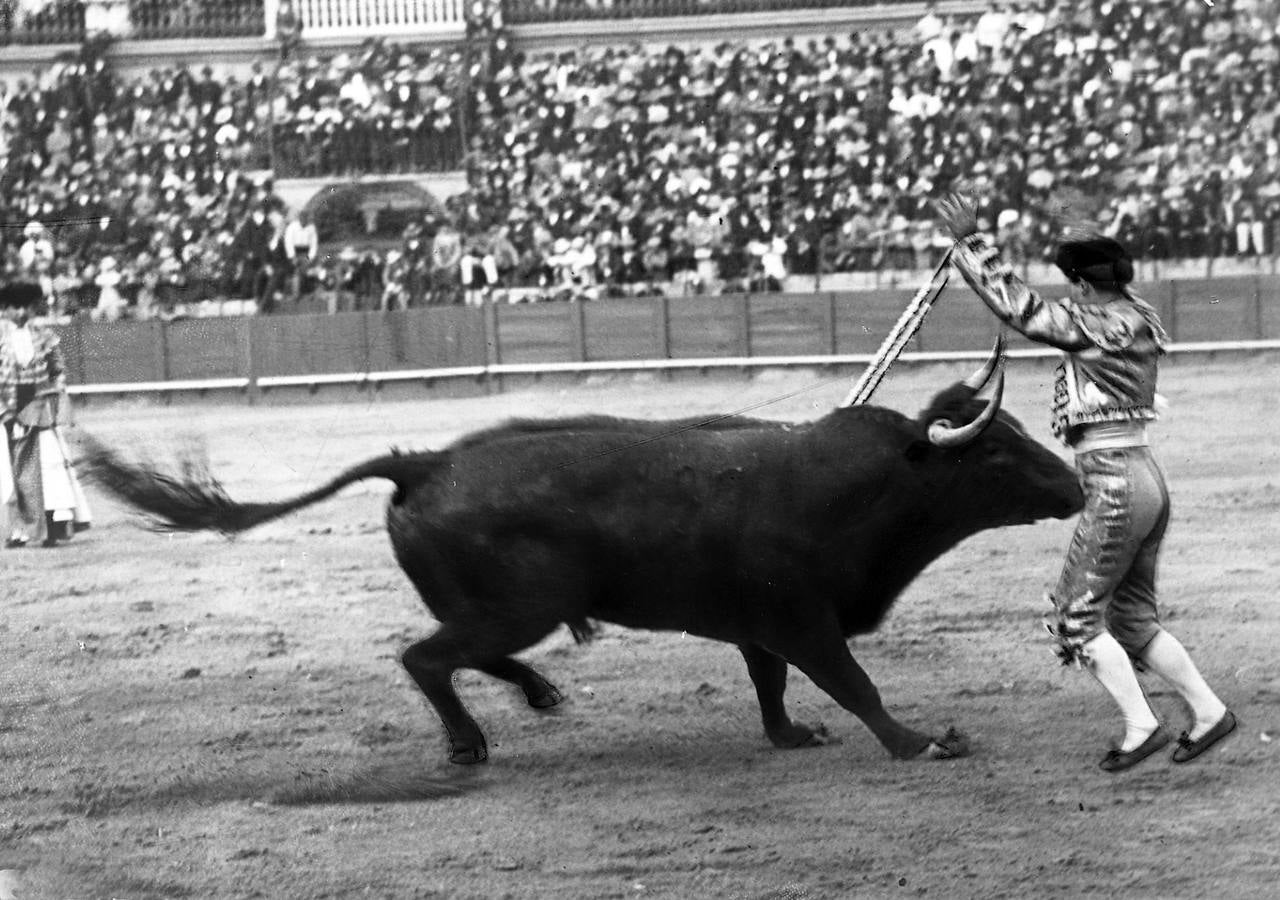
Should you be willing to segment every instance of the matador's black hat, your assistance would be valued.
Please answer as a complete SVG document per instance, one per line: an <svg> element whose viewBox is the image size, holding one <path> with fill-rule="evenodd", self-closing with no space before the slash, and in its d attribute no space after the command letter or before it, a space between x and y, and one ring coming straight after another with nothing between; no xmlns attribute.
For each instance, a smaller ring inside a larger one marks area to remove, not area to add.
<svg viewBox="0 0 1280 900"><path fill-rule="evenodd" d="M1132 258L1124 246L1112 238L1098 236L1065 241L1059 245L1054 260L1055 265L1072 281L1082 280L1092 283L1125 285L1131 282L1134 276L1134 270Z"/></svg>
<svg viewBox="0 0 1280 900"><path fill-rule="evenodd" d="M33 308L38 306L44 301L44 291L38 283L30 282L15 282L0 286L0 308Z"/></svg>

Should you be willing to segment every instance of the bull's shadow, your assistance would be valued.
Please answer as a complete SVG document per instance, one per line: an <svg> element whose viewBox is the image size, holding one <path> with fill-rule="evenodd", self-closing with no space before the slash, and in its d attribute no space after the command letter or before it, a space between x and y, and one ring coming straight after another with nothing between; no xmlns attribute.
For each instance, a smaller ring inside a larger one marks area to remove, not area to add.
<svg viewBox="0 0 1280 900"><path fill-rule="evenodd" d="M159 805L187 802L201 805L223 802L254 802L282 806L297 806L339 804L383 804L448 800L482 790L486 780L475 770L453 767L422 767L421 750L378 761L375 765L327 764L314 760L300 766L277 762L239 766L217 765L187 773L120 802L116 806Z"/></svg>

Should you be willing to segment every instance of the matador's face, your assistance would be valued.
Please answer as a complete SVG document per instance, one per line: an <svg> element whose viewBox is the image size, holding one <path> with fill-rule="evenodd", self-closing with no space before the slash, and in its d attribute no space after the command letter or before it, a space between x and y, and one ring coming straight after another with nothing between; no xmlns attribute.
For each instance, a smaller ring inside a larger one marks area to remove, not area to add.
<svg viewBox="0 0 1280 900"><path fill-rule="evenodd" d="M1088 283L1082 280L1072 280L1068 282L1069 286L1069 299L1075 303L1083 303L1088 301Z"/></svg>

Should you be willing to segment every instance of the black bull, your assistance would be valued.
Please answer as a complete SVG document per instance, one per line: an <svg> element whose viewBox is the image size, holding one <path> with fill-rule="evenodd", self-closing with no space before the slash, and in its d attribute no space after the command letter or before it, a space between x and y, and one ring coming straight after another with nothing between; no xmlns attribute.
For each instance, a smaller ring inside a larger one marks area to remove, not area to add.
<svg viewBox="0 0 1280 900"><path fill-rule="evenodd" d="M240 531L314 503L363 478L386 478L396 485L386 516L396 558L440 624L435 633L405 650L402 663L445 723L453 762L480 762L488 756L484 736L452 687L452 674L469 667L516 684L535 709L556 705L563 695L536 671L513 657L566 622L580 639L599 619L635 628L681 631L738 645L756 689L766 735L779 748L822 744L824 731L790 720L783 701L789 663L864 722L893 756L942 758L967 753L966 739L953 731L935 740L898 722L884 708L876 687L851 654L846 639L875 629L901 591L931 562L963 539L984 529L1072 515L1083 505L1076 476L1057 456L1028 437L995 397L983 405L970 382L940 392L917 419L867 405L838 410L808 424L786 424L743 418L658 422L599 417L513 422L468 436L442 451L386 455L352 468L312 492L278 503L236 504L208 477L168 475L122 459L91 441L85 461L101 485L171 529ZM976 435L948 427L952 423L973 424Z"/></svg>

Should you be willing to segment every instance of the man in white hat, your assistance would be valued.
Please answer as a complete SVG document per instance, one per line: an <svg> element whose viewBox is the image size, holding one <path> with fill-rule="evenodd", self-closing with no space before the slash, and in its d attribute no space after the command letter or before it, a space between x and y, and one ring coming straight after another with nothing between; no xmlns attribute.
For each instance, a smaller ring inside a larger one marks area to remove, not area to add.
<svg viewBox="0 0 1280 900"><path fill-rule="evenodd" d="M25 238L19 249L19 263L23 276L39 284L46 298L53 298L52 272L56 253L54 245L44 225L39 220L31 220L25 227L23 233Z"/></svg>
<svg viewBox="0 0 1280 900"><path fill-rule="evenodd" d="M111 256L104 256L99 264L99 270L94 279L94 284L100 289L97 304L90 316L95 321L117 321L121 316L126 303L119 292L118 287L122 280L122 275L117 268L116 260Z"/></svg>

